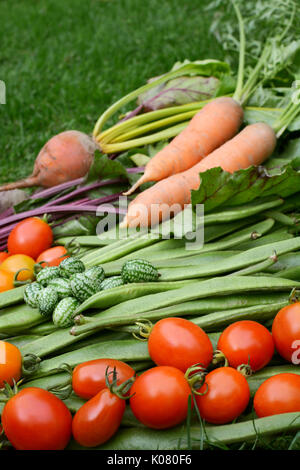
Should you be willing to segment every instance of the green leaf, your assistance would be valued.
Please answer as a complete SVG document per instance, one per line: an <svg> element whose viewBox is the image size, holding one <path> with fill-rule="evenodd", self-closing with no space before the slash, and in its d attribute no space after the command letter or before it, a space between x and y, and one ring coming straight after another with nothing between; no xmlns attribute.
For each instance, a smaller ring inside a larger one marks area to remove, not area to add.
<svg viewBox="0 0 300 470"><path fill-rule="evenodd" d="M137 167L144 166L149 162L150 159L151 158L145 155L140 153L133 154L130 158L134 163Z"/></svg>
<svg viewBox="0 0 300 470"><path fill-rule="evenodd" d="M90 183L99 180L114 178L121 176L123 176L127 178L127 174L126 169L120 161L116 160L112 160L107 157L108 156L103 154L99 151L96 151L95 154L94 161L90 169L87 180Z"/></svg>
<svg viewBox="0 0 300 470"><path fill-rule="evenodd" d="M219 167L210 169L200 175L201 179L201 183L199 189L192 192L192 205L200 204L204 204L206 213L226 203L226 205L240 205L262 197L275 196L286 197L300 191L300 173L299 169L300 159L294 159L284 166L277 168L267 169L263 167L252 167L234 172L233 174L226 172Z"/></svg>
<svg viewBox="0 0 300 470"><path fill-rule="evenodd" d="M138 100L138 104L143 106L145 110L150 111L164 108L169 106L180 105L192 102L206 100L225 92L228 93L234 90L235 82L230 75L230 68L227 63L215 60L209 59L207 60L191 62L187 60L175 63L171 71L166 74L166 81L159 84L139 95ZM152 78L148 80L149 84L154 81L165 76L164 75ZM172 74L171 78L167 78L171 72Z"/></svg>

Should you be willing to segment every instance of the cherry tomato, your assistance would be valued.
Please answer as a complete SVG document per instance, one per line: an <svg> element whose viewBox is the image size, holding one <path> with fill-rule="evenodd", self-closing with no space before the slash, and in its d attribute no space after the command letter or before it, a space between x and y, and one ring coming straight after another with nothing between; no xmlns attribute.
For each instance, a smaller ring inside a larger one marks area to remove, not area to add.
<svg viewBox="0 0 300 470"><path fill-rule="evenodd" d="M221 335L218 342L217 349L223 352L228 361L230 366L236 368L240 365L249 363L252 371L256 371L262 368L269 363L274 353L274 343L271 333L262 325L257 322L248 320L242 320L232 324L225 329Z"/></svg>
<svg viewBox="0 0 300 470"><path fill-rule="evenodd" d="M1 265L1 269L9 272L15 275L19 271L20 271L17 277L17 281L24 281L29 279L32 280L34 279L34 272L35 260L30 257L26 255L20 254L15 254L17 255L12 255L7 258Z"/></svg>
<svg viewBox="0 0 300 470"><path fill-rule="evenodd" d="M300 356L300 301L289 305L281 309L276 316L273 322L272 329L272 333L276 349L281 356L288 361L299 364Z"/></svg>
<svg viewBox="0 0 300 470"><path fill-rule="evenodd" d="M245 377L235 369L230 367L221 367L207 374L204 385L200 388L199 392L204 393L203 395L195 395L197 404L201 417L209 423L218 424L223 424L231 422L243 412L247 406L250 398L250 391L248 383Z"/></svg>
<svg viewBox="0 0 300 470"><path fill-rule="evenodd" d="M188 409L188 398L191 394L191 389L182 371L173 367L165 366L159 366L148 370L139 376L131 387L131 392L130 405L133 412L137 419L150 428L161 429L165 429L175 426L180 423L186 418Z"/></svg>
<svg viewBox="0 0 300 470"><path fill-rule="evenodd" d="M61 450L65 448L71 436L72 424L72 417L70 412L66 406L61 400L51 393L43 389L35 387L28 387L19 392L5 404L2 415L2 424L6 435L8 439L17 450Z"/></svg>
<svg viewBox="0 0 300 470"><path fill-rule="evenodd" d="M6 271L2 269L0 269L0 293L14 288L14 274L8 271Z"/></svg>
<svg viewBox="0 0 300 470"><path fill-rule="evenodd" d="M49 225L42 220L36 217L30 217L18 223L12 230L9 235L7 244L8 250L11 254L24 254L36 259L40 253L47 249L52 245L53 239L53 234Z"/></svg>
<svg viewBox="0 0 300 470"><path fill-rule="evenodd" d="M74 439L81 445L87 447L92 447L100 445L109 440L117 431L121 423L125 408L125 401L114 394L107 388L105 388L87 402L78 410L73 419L72 428Z"/></svg>
<svg viewBox="0 0 300 470"><path fill-rule="evenodd" d="M254 399L254 408L258 417L262 417L291 412L300 412L300 376L292 373L280 373L269 378L261 384L256 393Z"/></svg>
<svg viewBox="0 0 300 470"><path fill-rule="evenodd" d="M9 385L13 385L13 379L16 383L21 377L22 363L22 357L20 352L18 348L14 345L8 342L4 341L0 341L0 388L3 388L6 381Z"/></svg>
<svg viewBox="0 0 300 470"><path fill-rule="evenodd" d="M70 256L66 253L68 253L65 247L63 246L55 246L53 247L48 249L44 251L40 254L36 260L37 263L41 263L42 267L51 266L58 266L61 262L61 261L66 258ZM43 260L46 263L42 263Z"/></svg>
<svg viewBox="0 0 300 470"><path fill-rule="evenodd" d="M0 266L1 264L9 255L7 252L0 252Z"/></svg>
<svg viewBox="0 0 300 470"><path fill-rule="evenodd" d="M207 334L201 328L190 321L182 318L174 318L170 317L158 321L154 326L150 334L148 341L148 348L151 359L158 365L163 366L171 366L179 369L184 372L190 367L196 363L200 363L206 368L211 362L213 355L213 347Z"/></svg>
<svg viewBox="0 0 300 470"><path fill-rule="evenodd" d="M77 365L74 369L72 379L72 386L75 393L79 396L85 399L89 399L95 396L100 391L106 387L105 375L107 367L116 368L117 378L117 385L118 385L133 377L135 374L135 370L124 362L112 359L96 359L98 360L93 360Z"/></svg>

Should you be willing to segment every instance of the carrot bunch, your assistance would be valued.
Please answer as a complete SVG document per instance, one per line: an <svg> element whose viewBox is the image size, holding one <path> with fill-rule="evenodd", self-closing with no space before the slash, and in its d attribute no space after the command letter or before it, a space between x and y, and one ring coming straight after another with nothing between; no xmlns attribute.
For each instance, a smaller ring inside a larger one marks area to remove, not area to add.
<svg viewBox="0 0 300 470"><path fill-rule="evenodd" d="M240 52L237 85L233 98L217 98L205 105L201 111L195 115L186 128L173 140L152 158L146 167L144 174L126 194L130 194L143 183L150 181L159 181L155 185L138 195L129 205L127 214L122 222L121 226L152 226L182 210L186 204L191 203L191 190L197 189L200 184L200 173L214 167L221 167L224 171L232 172L252 166L262 164L273 152L278 138L300 110L299 105L292 103L284 110L280 118L272 127L262 122L246 126L239 134L235 135L240 127L243 119L243 106L254 91L264 80L269 79L278 72L278 62L260 80L260 72L264 67L265 61L272 57L273 45L267 41L260 58L244 85L245 51L245 39L244 22L236 1L232 1L239 22L240 38ZM289 29L286 28L277 40L281 41Z"/></svg>

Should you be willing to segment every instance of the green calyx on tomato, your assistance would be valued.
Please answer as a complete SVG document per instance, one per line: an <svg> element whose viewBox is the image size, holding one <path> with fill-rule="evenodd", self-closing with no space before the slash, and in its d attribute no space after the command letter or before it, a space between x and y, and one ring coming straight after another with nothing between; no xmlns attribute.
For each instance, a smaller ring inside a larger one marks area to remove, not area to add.
<svg viewBox="0 0 300 470"><path fill-rule="evenodd" d="M115 366L109 373L109 370L110 366L107 366L105 373L105 379L106 385L110 392L115 395L119 398L125 400L130 398L134 395L128 395L128 391L129 392L135 380L135 375L124 382L118 385L117 383L118 381L118 376L117 371ZM110 382L110 376L112 376L112 380Z"/></svg>

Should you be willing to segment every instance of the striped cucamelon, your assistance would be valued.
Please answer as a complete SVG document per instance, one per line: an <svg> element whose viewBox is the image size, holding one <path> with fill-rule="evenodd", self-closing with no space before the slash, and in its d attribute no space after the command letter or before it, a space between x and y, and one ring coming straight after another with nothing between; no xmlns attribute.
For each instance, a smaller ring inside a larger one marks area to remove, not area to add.
<svg viewBox="0 0 300 470"><path fill-rule="evenodd" d="M158 280L159 274L157 270L149 261L140 259L130 260L126 261L122 267L121 271L121 275L124 283L128 283L147 282L154 281Z"/></svg>
<svg viewBox="0 0 300 470"><path fill-rule="evenodd" d="M98 286L98 290L101 289L101 284L103 280L104 282L105 277L105 273L103 268L100 266L95 266L85 271L85 275L89 278L96 281Z"/></svg>
<svg viewBox="0 0 300 470"><path fill-rule="evenodd" d="M49 317L51 316L55 308L59 301L59 297L54 287L48 286L47 286L40 291L37 296L37 305L42 316Z"/></svg>
<svg viewBox="0 0 300 470"><path fill-rule="evenodd" d="M79 273L71 277L70 283L72 294L76 299L82 302L97 292L100 288L96 280L89 277L87 277L85 273Z"/></svg>
<svg viewBox="0 0 300 470"><path fill-rule="evenodd" d="M79 305L79 301L73 297L66 297L60 301L54 310L52 319L54 324L59 327L64 328L72 325L73 323L74 314L76 310Z"/></svg>
<svg viewBox="0 0 300 470"><path fill-rule="evenodd" d="M121 276L113 276L108 278L107 278L102 282L100 286L100 290L106 290L112 288L117 287L124 284L123 280Z"/></svg>
<svg viewBox="0 0 300 470"><path fill-rule="evenodd" d="M28 305L33 308L36 308L38 304L37 303L37 296L41 291L43 289L42 285L37 282L33 282L31 283L26 285L24 291L24 302Z"/></svg>
<svg viewBox="0 0 300 470"><path fill-rule="evenodd" d="M49 281L48 286L55 288L60 300L65 297L71 296L72 294L71 286L70 284L70 280L62 278L54 278Z"/></svg>
<svg viewBox="0 0 300 470"><path fill-rule="evenodd" d="M59 269L57 266L53 266L51 267L46 267L42 269L38 273L36 277L36 281L43 286L46 287L51 279L53 279L59 277Z"/></svg>
<svg viewBox="0 0 300 470"><path fill-rule="evenodd" d="M78 273L82 273L85 271L85 267L82 261L79 259L72 257L68 257L70 258L66 258L60 263L59 268L59 276L65 278L69 278L73 275Z"/></svg>

